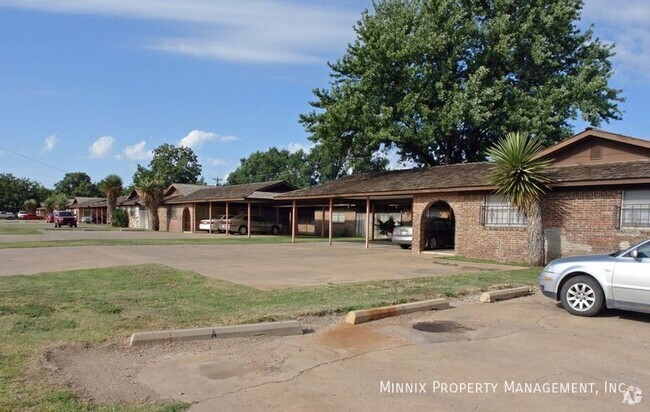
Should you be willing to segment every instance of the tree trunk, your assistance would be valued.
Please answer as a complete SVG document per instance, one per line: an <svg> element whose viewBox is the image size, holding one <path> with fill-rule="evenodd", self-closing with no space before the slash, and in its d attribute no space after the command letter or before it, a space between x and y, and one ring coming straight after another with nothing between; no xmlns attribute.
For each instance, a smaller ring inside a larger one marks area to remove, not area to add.
<svg viewBox="0 0 650 412"><path fill-rule="evenodd" d="M117 198L114 196L109 196L111 195L107 196L107 222L110 226L112 224L112 220L113 214L116 208Z"/></svg>
<svg viewBox="0 0 650 412"><path fill-rule="evenodd" d="M159 231L159 223L158 206L150 206L149 208L148 206L148 211L151 224L151 229L154 231Z"/></svg>
<svg viewBox="0 0 650 412"><path fill-rule="evenodd" d="M538 266L543 266L545 258L544 247L544 236L542 222L541 206L539 202L535 202L530 208L527 215L528 222L526 228L528 255L528 260L531 265Z"/></svg>

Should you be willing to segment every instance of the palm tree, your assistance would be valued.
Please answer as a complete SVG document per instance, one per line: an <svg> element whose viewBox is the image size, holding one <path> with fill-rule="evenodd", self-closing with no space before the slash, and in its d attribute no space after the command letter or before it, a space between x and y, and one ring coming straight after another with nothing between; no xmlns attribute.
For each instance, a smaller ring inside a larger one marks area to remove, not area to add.
<svg viewBox="0 0 650 412"><path fill-rule="evenodd" d="M551 159L536 159L537 154L543 149L541 142L523 133L508 133L505 137L500 139L486 152L494 163L488 178L490 184L497 187L496 193L502 195L508 199L512 205L517 207L523 212L527 219L526 232L529 264L541 266L544 262L544 242L541 209L541 197L548 189L549 178L547 172Z"/></svg>
<svg viewBox="0 0 650 412"><path fill-rule="evenodd" d="M135 183L137 192L142 199L149 213L152 230L157 231L159 230L159 222L158 209L162 201L165 188L161 179L149 176L146 176L141 178Z"/></svg>
<svg viewBox="0 0 650 412"><path fill-rule="evenodd" d="M108 209L107 214L107 218L109 225L112 221L112 216L116 208L117 204L117 198L121 193L123 189L123 184L122 179L118 176L114 174L110 174L100 181L98 185L101 191L106 195L107 199Z"/></svg>

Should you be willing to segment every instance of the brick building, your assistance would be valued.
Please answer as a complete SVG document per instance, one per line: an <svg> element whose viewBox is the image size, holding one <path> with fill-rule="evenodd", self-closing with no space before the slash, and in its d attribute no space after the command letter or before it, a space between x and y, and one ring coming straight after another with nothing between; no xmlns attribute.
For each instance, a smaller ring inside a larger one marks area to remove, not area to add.
<svg viewBox="0 0 650 412"><path fill-rule="evenodd" d="M650 142L594 129L589 129L543 151L539 157L552 159L550 192L543 198L542 205L547 259L578 254L610 252L650 236ZM371 222L370 216L377 210L397 209L413 218L413 250L420 253L426 243L420 229L423 221L432 215L454 220L456 229L455 242L455 253L463 256L508 261L520 261L525 259L525 216L501 197L494 194L494 188L486 182L491 166L490 162L480 162L348 176L319 186L297 190L276 196L277 200L292 201L294 205L309 204L322 206L345 203L360 211L365 209L367 215L366 224Z"/></svg>

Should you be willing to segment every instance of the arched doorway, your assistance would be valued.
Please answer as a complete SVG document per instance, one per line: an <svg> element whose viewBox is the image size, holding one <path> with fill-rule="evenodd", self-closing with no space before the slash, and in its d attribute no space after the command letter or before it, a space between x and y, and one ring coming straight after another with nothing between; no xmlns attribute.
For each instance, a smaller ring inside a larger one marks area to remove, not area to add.
<svg viewBox="0 0 650 412"><path fill-rule="evenodd" d="M420 226L420 250L447 249L453 249L455 245L455 229L456 223L455 214L451 206L446 201L438 200L430 204L422 215Z"/></svg>
<svg viewBox="0 0 650 412"><path fill-rule="evenodd" d="M182 218L182 228L183 232L190 232L191 230L191 215L189 209L187 207L183 209Z"/></svg>

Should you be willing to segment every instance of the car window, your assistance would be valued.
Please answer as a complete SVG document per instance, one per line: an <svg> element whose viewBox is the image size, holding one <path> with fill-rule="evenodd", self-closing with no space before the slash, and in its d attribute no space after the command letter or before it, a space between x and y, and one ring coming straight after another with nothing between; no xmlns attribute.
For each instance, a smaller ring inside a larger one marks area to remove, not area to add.
<svg viewBox="0 0 650 412"><path fill-rule="evenodd" d="M639 258L650 258L650 242L648 242L637 249Z"/></svg>

